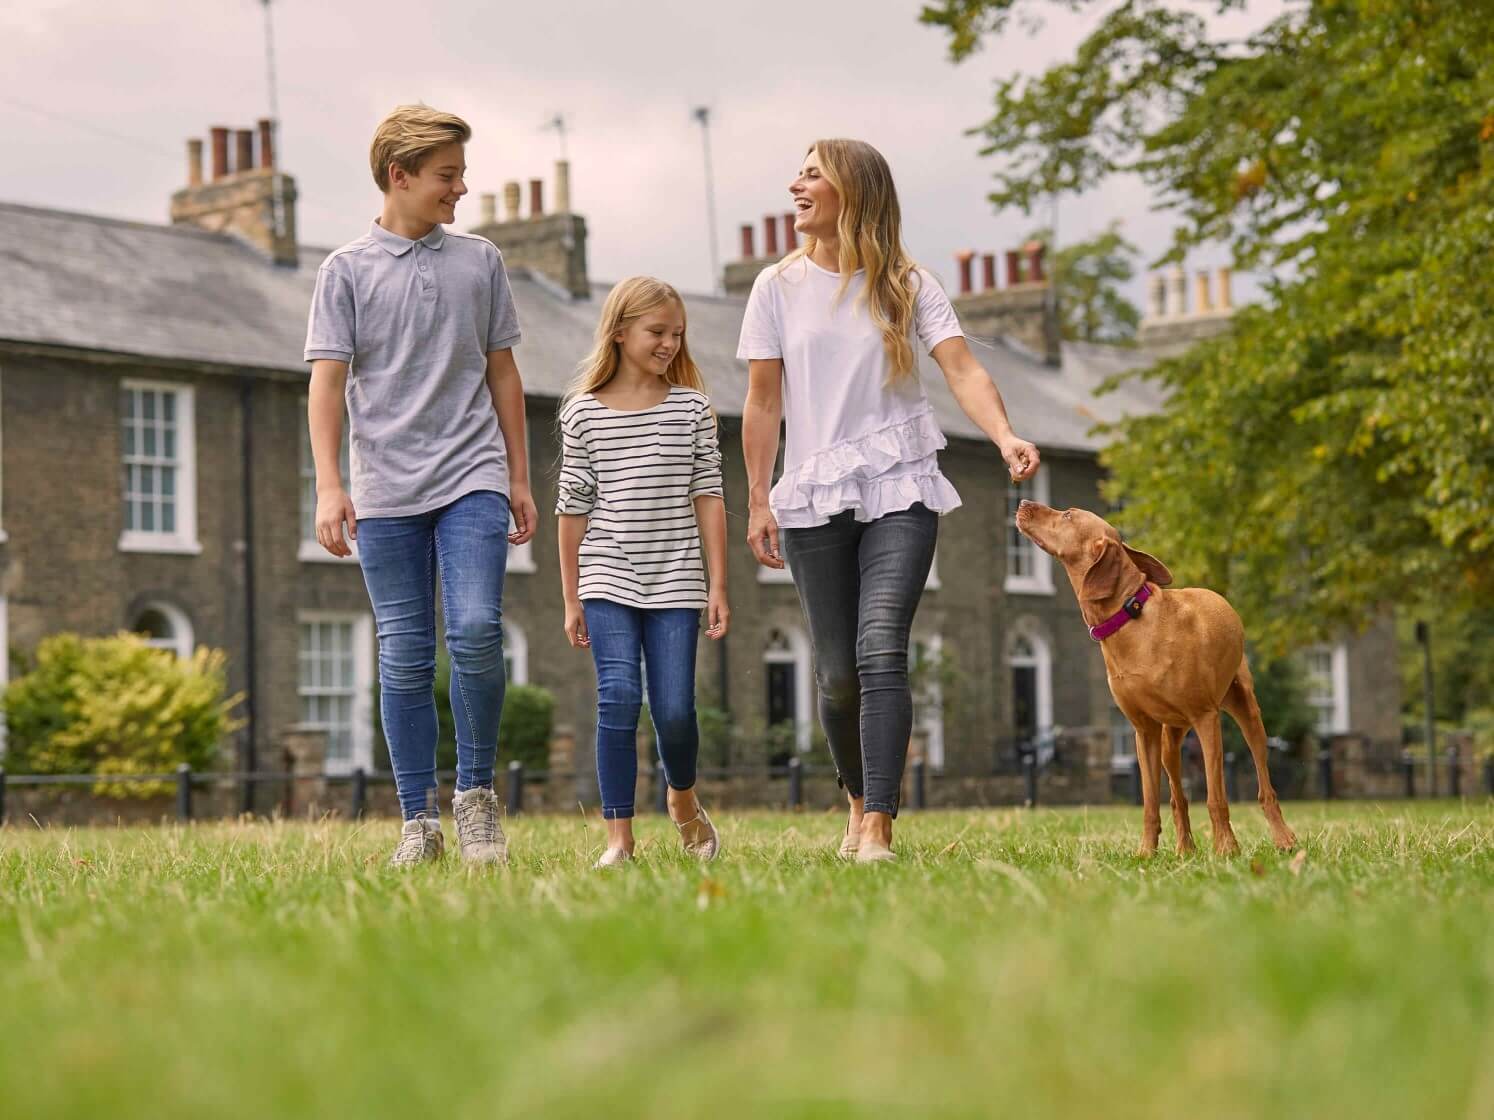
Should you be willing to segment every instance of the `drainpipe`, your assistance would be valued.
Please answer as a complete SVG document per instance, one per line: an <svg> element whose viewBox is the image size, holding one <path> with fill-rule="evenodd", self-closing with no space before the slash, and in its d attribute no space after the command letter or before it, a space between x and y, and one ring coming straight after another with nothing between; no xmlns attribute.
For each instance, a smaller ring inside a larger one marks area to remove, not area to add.
<svg viewBox="0 0 1494 1120"><path fill-rule="evenodd" d="M242 769L250 774L257 769L256 736L257 732L256 627L255 550L253 489L254 467L252 434L253 420L253 380L245 376L240 382L240 401L242 430L241 451L243 562L245 625L245 649L244 653L246 704ZM240 812L253 813L255 801L255 783L246 779L240 787Z"/></svg>

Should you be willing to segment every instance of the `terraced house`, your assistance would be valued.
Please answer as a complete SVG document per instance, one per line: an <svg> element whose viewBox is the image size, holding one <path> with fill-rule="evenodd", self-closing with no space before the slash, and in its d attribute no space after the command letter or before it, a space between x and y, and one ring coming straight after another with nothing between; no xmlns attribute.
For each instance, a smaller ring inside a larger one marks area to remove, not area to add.
<svg viewBox="0 0 1494 1120"><path fill-rule="evenodd" d="M247 690L249 723L236 746L242 764L265 758L288 728L324 728L331 769L374 761L376 652L372 617L356 561L331 559L312 539L313 473L306 431L303 338L312 283L325 250L296 242L296 183L276 167L267 125L255 130L213 129L207 172L201 141L189 141L188 184L171 197L169 225L0 203L0 674L7 648L30 649L47 633L137 631L182 654L203 643L228 651L234 688ZM950 444L942 461L965 506L942 521L936 564L915 628L914 655L919 663L918 745L932 767L953 774L982 774L1052 727L1111 726L1115 718L1100 663L1064 576L1013 529L1011 514L1020 498L1102 509L1095 422L1158 404L1143 384L1097 398L1095 390L1108 374L1154 357L1155 351L1060 343L1040 246L956 261L957 305L977 355L1001 388L1019 431L1041 447L1045 466L1031 483L1011 487L997 455L958 409L932 362L920 368ZM792 224L770 217L759 254L751 226L724 277L725 296L688 296L690 344L708 379L723 424L734 628L726 642L704 645L699 671L701 703L729 712L745 744L773 737L782 750L813 751L814 688L809 647L794 589L782 573L757 569L743 540L746 484L738 445L747 371L734 355L746 288L757 271L791 248ZM482 198L476 230L503 250L524 332L517 356L527 385L535 495L542 512L554 508L555 404L589 340L605 285L588 276L586 221L571 209L567 167L558 164L548 211L543 182L531 180L523 213L518 183ZM594 686L588 655L565 644L553 525L546 516L536 541L511 552L504 608L509 677L554 691L558 723L575 731L579 793L588 792ZM1308 653L1321 727L1398 743L1398 691L1391 638L1384 624ZM1155 296L1147 338L1158 349L1227 323L1227 307L1182 312L1181 280Z"/></svg>

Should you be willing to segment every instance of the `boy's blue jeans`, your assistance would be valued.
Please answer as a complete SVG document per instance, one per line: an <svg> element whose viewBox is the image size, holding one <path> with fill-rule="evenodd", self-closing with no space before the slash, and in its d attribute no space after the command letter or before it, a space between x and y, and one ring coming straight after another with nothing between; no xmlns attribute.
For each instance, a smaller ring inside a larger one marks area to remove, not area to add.
<svg viewBox="0 0 1494 1120"><path fill-rule="evenodd" d="M695 785L699 738L694 698L696 657L700 611L686 608L644 609L597 598L582 602L598 678L597 767L604 820L634 817L637 774L637 732L643 695L643 671L646 666L650 714L667 783L676 790L691 789Z"/></svg>
<svg viewBox="0 0 1494 1120"><path fill-rule="evenodd" d="M499 723L505 692L501 610L510 518L509 499L495 491L475 491L437 510L409 516L359 519L358 554L375 615L378 637L381 717L404 819L423 813L435 817L437 718L433 691L435 668L435 582L439 572L447 648L452 662L450 699L456 730L458 762L457 791L492 785Z"/></svg>

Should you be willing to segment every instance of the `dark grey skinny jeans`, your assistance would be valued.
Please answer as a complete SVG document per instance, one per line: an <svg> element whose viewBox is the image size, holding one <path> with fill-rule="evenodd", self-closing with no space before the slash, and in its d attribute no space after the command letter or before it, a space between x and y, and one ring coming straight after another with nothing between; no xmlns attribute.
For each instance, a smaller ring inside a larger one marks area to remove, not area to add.
<svg viewBox="0 0 1494 1120"><path fill-rule="evenodd" d="M820 527L781 530L782 545L810 631L819 697L819 715L842 783L852 796L865 796L864 811L896 815L912 725L912 703L908 675L908 649L911 626L934 556L939 517L920 503L870 522L858 522L851 511L842 512Z"/></svg>

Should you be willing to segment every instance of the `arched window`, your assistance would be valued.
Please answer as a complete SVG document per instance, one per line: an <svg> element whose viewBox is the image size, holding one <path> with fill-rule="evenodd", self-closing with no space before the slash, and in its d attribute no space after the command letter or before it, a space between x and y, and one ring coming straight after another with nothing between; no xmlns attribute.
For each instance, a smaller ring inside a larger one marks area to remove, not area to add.
<svg viewBox="0 0 1494 1120"><path fill-rule="evenodd" d="M192 626L186 614L173 605L163 602L151 602L142 606L136 613L130 624L130 630L144 637L146 644L159 649L169 650L182 659L190 657L195 647Z"/></svg>
<svg viewBox="0 0 1494 1120"><path fill-rule="evenodd" d="M1007 660L1011 671L1012 721L1013 734L1021 741L1035 742L1051 733L1053 722L1050 646L1035 626L1021 625L1011 633L1007 646Z"/></svg>
<svg viewBox="0 0 1494 1120"><path fill-rule="evenodd" d="M809 751L811 740L810 708L811 696L811 661L809 644L803 632L793 627L773 629L763 656L767 684L766 721L769 726L792 722L796 747L801 752Z"/></svg>
<svg viewBox="0 0 1494 1120"><path fill-rule="evenodd" d="M529 683L528 667L529 663L527 637L522 627L518 624L505 619L503 623L503 644L506 675L509 683L522 685Z"/></svg>

